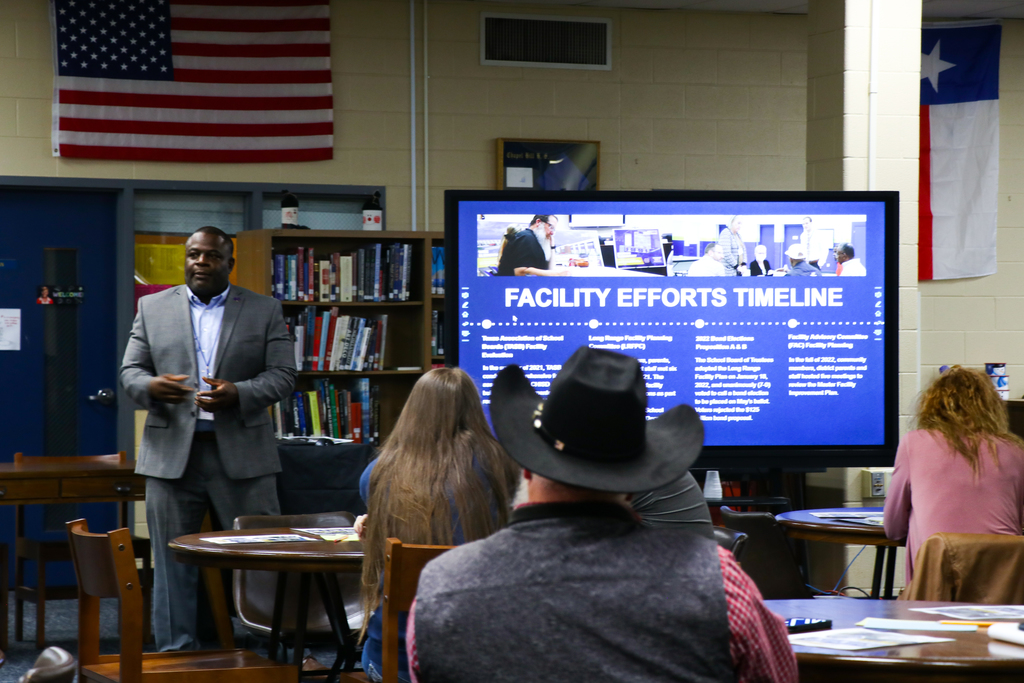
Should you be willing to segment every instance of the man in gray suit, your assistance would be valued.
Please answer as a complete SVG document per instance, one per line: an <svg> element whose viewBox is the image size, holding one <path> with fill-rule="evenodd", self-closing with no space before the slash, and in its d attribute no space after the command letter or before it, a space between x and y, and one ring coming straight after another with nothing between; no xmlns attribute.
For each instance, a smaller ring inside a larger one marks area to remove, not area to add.
<svg viewBox="0 0 1024 683"><path fill-rule="evenodd" d="M175 562L166 544L180 535L197 533L210 505L224 526L240 515L279 514L275 475L281 469L268 408L291 392L295 382L294 352L279 301L230 284L229 276L234 264L232 240L222 231L209 225L196 231L186 243L185 284L141 299L122 364L121 381L128 395L148 411L136 471L147 476L146 509L154 556L153 618L158 650L197 649L196 623L197 568Z"/></svg>

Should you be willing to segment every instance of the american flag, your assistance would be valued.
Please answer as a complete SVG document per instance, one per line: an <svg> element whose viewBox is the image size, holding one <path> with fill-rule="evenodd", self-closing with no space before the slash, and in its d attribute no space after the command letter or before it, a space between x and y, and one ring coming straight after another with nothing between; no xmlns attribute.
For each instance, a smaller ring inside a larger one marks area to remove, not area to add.
<svg viewBox="0 0 1024 683"><path fill-rule="evenodd" d="M54 92L53 151L55 156L109 159L196 162L273 162L321 160L333 158L333 106L330 61L329 0L50 0L56 76Z"/></svg>

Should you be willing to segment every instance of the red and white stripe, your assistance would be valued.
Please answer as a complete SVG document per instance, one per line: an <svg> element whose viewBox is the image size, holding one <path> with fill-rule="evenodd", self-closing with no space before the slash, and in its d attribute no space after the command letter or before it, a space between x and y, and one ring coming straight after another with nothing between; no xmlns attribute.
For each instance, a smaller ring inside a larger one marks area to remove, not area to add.
<svg viewBox="0 0 1024 683"><path fill-rule="evenodd" d="M171 38L175 78L174 82L56 76L53 139L55 156L111 159L192 162L270 162L326 160L333 157L333 105L330 54L329 0L171 0Z"/></svg>

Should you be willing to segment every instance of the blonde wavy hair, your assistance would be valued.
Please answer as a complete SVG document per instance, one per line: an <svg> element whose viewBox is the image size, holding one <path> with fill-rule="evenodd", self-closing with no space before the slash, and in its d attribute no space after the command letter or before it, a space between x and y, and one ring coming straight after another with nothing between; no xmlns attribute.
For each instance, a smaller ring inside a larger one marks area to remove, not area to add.
<svg viewBox="0 0 1024 683"><path fill-rule="evenodd" d="M412 544L452 545L455 522L461 526L465 542L481 539L504 527L520 476L520 469L494 438L485 419L478 392L471 378L459 368L440 368L429 371L417 381L391 434L382 446L380 456L371 474L362 571L362 597L365 618L361 637L365 634L371 615L380 603L380 582L384 566L385 539L395 537Z"/></svg>
<svg viewBox="0 0 1024 683"><path fill-rule="evenodd" d="M921 397L917 418L917 428L940 433L952 449L967 460L976 476L980 472L982 450L987 449L998 468L997 446L999 441L1008 442L1024 449L1024 440L1009 431L1008 415L1004 401L1000 398L989 377L979 371L954 365L936 379Z"/></svg>

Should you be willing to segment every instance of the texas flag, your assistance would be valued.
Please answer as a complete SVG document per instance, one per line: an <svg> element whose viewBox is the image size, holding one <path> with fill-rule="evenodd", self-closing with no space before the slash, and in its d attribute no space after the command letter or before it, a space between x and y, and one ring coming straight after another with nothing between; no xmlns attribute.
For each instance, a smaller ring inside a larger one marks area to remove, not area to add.
<svg viewBox="0 0 1024 683"><path fill-rule="evenodd" d="M922 31L920 137L919 280L966 278L993 274L997 271L996 251L999 130L998 81L1001 26L996 23L971 23L925 24Z"/></svg>

